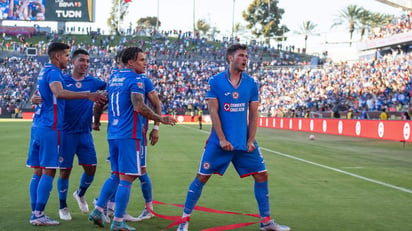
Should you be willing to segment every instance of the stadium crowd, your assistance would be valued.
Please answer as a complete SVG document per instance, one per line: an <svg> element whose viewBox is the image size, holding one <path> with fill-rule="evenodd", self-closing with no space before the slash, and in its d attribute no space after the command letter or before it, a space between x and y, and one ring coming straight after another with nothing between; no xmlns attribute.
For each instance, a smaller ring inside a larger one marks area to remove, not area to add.
<svg viewBox="0 0 412 231"><path fill-rule="evenodd" d="M373 39L383 38L387 38L392 36L396 34L406 33L411 31L411 16L412 12L408 12L396 17L394 17L390 23L389 23L385 26L376 28L372 30L372 32L368 38L368 39L372 40Z"/></svg>
<svg viewBox="0 0 412 231"><path fill-rule="evenodd" d="M311 67L308 62L301 61L304 54L300 49L295 52L295 47L270 47L257 43L249 43L249 63L248 72L257 79L260 85L260 112L262 116L307 116L308 111L321 112L329 111L334 112L352 110L356 112L367 111L381 111L384 107L389 112L400 111L410 113L412 88L411 75L412 53L397 48L380 58L352 63L344 62L335 63L329 60L320 67ZM71 45L71 49L84 48L91 54L90 74L107 81L114 66L113 57L119 51L130 45L135 44L144 49L148 62L147 75L152 79L163 105L163 114L190 114L201 108L207 114L207 107L204 101L207 79L211 76L225 69L227 65L224 59L224 51L231 42L228 38L212 43L198 36L191 36L190 32L173 31L163 32L158 36L154 36L152 40L139 40L134 37L123 37L115 47L107 45L114 38L110 36L99 40L93 33L89 44L79 43L69 37L67 42ZM25 105L34 89L37 74L46 60L39 61L29 58L13 59L7 58L0 66L0 114L17 112ZM392 23L379 31L383 32L370 38L393 35L394 30L398 33L410 31L410 15L403 15L394 19ZM27 43L13 43L12 49L21 53L28 47ZM45 54L46 42L37 44L38 54ZM169 34L177 34L178 40L168 40ZM49 38L54 41L60 39L56 34Z"/></svg>
<svg viewBox="0 0 412 231"><path fill-rule="evenodd" d="M260 85L260 111L263 116L282 116L294 109L296 116L303 117L308 108L312 111L320 111L347 110L351 108L355 111L360 111L364 109L368 111L379 111L383 108L387 108L389 112L396 111L408 111L412 92L411 69L412 54L394 50L391 54L385 55L382 59L352 63L338 63L328 62L321 68L310 68L306 66L295 66L272 69L265 68L262 62L250 62L248 72L257 79ZM153 59L148 63L147 74L152 80L163 103L163 112L169 114L185 114L200 108L207 113L207 108L204 102L207 78L226 68L226 63L222 61L218 62L205 59L197 61L165 59L159 60ZM28 100L33 89L37 74L42 65L39 61L27 59L13 61L7 60L0 66L0 101L3 112L13 110L22 106ZM110 58L94 61L91 68L91 75L107 80L110 74L113 63Z"/></svg>

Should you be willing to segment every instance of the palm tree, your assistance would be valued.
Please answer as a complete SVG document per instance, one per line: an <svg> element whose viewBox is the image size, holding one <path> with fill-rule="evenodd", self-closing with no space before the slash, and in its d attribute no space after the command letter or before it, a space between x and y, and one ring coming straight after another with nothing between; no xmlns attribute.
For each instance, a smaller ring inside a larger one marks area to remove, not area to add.
<svg viewBox="0 0 412 231"><path fill-rule="evenodd" d="M350 39L349 44L352 45L352 42L353 34L358 26L359 20L361 18L364 11L364 8L356 6L357 5L350 5L345 9L341 10L339 16L335 21L335 23L330 27L336 27L334 26L342 25L347 23L349 27Z"/></svg>
<svg viewBox="0 0 412 231"><path fill-rule="evenodd" d="M299 31L295 31L296 34L302 35L304 36L305 44L305 51L307 51L307 41L309 36L315 35L319 35L320 34L315 32L315 31L318 25L314 23L309 20L305 20L307 21L303 21L302 25L299 27Z"/></svg>

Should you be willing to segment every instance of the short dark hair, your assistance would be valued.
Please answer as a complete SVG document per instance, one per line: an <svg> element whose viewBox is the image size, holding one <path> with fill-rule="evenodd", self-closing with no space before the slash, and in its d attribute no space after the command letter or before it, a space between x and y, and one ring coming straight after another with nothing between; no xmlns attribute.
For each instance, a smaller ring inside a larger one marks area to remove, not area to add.
<svg viewBox="0 0 412 231"><path fill-rule="evenodd" d="M138 52L139 53L144 51L140 48L138 47L129 47L124 50L121 55L121 59L122 63L126 65L127 64L129 60L136 60L138 56Z"/></svg>
<svg viewBox="0 0 412 231"><path fill-rule="evenodd" d="M229 59L228 57L232 55L238 50L247 50L247 45L237 43L232 45L228 48L227 47L226 55L226 59L229 64Z"/></svg>
<svg viewBox="0 0 412 231"><path fill-rule="evenodd" d="M80 48L76 50L72 53L72 59L74 59L80 54L86 55L89 56L89 53L85 50L81 48Z"/></svg>
<svg viewBox="0 0 412 231"><path fill-rule="evenodd" d="M63 51L70 48L70 46L64 43L58 42L54 42L52 43L48 46L48 50L47 53L50 58L52 57L52 55L54 52Z"/></svg>

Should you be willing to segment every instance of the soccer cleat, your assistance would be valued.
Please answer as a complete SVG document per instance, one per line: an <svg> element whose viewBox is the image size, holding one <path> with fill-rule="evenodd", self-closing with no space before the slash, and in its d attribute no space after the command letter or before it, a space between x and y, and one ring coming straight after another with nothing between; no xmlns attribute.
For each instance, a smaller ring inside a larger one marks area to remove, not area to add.
<svg viewBox="0 0 412 231"><path fill-rule="evenodd" d="M106 223L110 223L110 217L108 216L106 208L104 208L103 219L104 222ZM97 198L96 197L93 201L93 205L96 207L97 202Z"/></svg>
<svg viewBox="0 0 412 231"><path fill-rule="evenodd" d="M188 231L189 221L186 221L186 222L179 224L178 229L177 227L177 231Z"/></svg>
<svg viewBox="0 0 412 231"><path fill-rule="evenodd" d="M270 222L266 223L261 223L260 228L261 231L289 231L290 229L289 227L284 225L280 225L276 223L272 220Z"/></svg>
<svg viewBox="0 0 412 231"><path fill-rule="evenodd" d="M45 215L43 215L39 217L37 217L33 214L32 214L29 222L34 226L46 226L57 225L60 223L57 221L53 220L47 216Z"/></svg>
<svg viewBox="0 0 412 231"><path fill-rule="evenodd" d="M138 217L137 216L138 221L147 220L145 219L150 219L156 215L152 214L149 210L148 211L146 207Z"/></svg>
<svg viewBox="0 0 412 231"><path fill-rule="evenodd" d="M78 194L76 190L73 194L74 199L76 200L80 209L83 213L88 213L89 211L88 205L86 201L84 196L80 197L79 198Z"/></svg>
<svg viewBox="0 0 412 231"><path fill-rule="evenodd" d="M113 221L112 226L111 224L111 229L109 230L114 231L134 231L137 229L133 227L127 225L125 221L120 222L116 221Z"/></svg>
<svg viewBox="0 0 412 231"><path fill-rule="evenodd" d="M128 215L127 213L123 215L123 217L124 221L129 222L136 222L141 221L137 218L139 217L134 217L129 214Z"/></svg>
<svg viewBox="0 0 412 231"><path fill-rule="evenodd" d="M59 209L59 216L61 220L64 220L68 221L72 220L72 219L69 209L66 207L62 209Z"/></svg>
<svg viewBox="0 0 412 231"><path fill-rule="evenodd" d="M92 221L93 221L93 223L101 227L104 227L104 217L103 219L104 214L102 212L95 208L91 213L89 216L89 220Z"/></svg>

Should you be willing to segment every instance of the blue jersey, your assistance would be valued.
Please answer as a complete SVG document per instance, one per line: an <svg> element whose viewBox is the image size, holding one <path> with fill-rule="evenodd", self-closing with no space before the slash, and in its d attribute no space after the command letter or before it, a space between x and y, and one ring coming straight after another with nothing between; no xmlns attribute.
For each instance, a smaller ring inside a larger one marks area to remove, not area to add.
<svg viewBox="0 0 412 231"><path fill-rule="evenodd" d="M131 94L134 93L145 95L145 89L143 80L137 77L136 73L130 69L121 69L119 72L112 74L107 87L109 103L108 104L108 140L117 139L142 139L142 123L140 117L134 109L131 99Z"/></svg>
<svg viewBox="0 0 412 231"><path fill-rule="evenodd" d="M63 75L60 69L58 69L55 65L51 64L45 64L45 65L39 74L37 82L37 93L42 97L42 102L39 108L36 108L36 115L38 116L36 123L38 127L46 127L51 128L54 130L61 130L63 129L65 101L64 99L58 99L53 93L50 88L50 84L54 82L60 82L63 86Z"/></svg>
<svg viewBox="0 0 412 231"><path fill-rule="evenodd" d="M156 91L155 90L154 86L152 82L146 75L142 74L138 74L138 78L142 79L144 83L145 90L144 101L147 106L148 104L148 93L149 95L152 91ZM140 115L139 115L141 118L142 124L144 127L144 132L146 135L146 133L148 129L148 120L144 117Z"/></svg>
<svg viewBox="0 0 412 231"><path fill-rule="evenodd" d="M244 73L241 74L241 81L237 88L232 86L231 82L229 80L229 71L224 71L210 78L206 95L206 99L217 99L219 104L218 112L221 123L222 129L227 140L231 143L235 150L241 150L246 151L248 147L246 147L248 136L248 110L250 102L258 102L258 88L254 79L248 75ZM213 128L208 142L214 142L219 143L218 136Z"/></svg>
<svg viewBox="0 0 412 231"><path fill-rule="evenodd" d="M91 127L93 112L93 107L94 103L87 99L77 99L73 100L66 100L65 114L64 121L64 131L67 133L74 133L89 132L91 131ZM94 92L105 89L106 83L100 79L89 76L85 77L83 80L77 81L72 78L71 75L64 75L64 89L69 90L75 92Z"/></svg>

